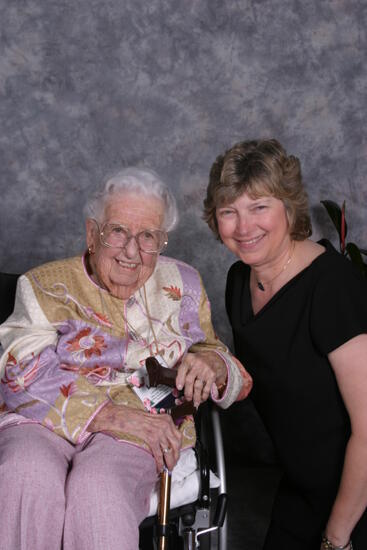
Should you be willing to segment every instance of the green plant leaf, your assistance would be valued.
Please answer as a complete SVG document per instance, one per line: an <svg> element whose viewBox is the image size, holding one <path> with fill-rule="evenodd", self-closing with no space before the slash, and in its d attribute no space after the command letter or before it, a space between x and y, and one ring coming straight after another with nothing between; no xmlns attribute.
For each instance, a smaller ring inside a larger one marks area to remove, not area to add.
<svg viewBox="0 0 367 550"><path fill-rule="evenodd" d="M357 245L351 242L346 245L346 250L351 260L360 270L365 277L367 272L366 268L367 266L364 264L362 256L360 251Z"/></svg>
<svg viewBox="0 0 367 550"><path fill-rule="evenodd" d="M335 227L338 233L339 237L339 241L341 241L341 209L334 201L326 200L322 200L321 203L325 208ZM347 235L347 224L345 220L345 239Z"/></svg>

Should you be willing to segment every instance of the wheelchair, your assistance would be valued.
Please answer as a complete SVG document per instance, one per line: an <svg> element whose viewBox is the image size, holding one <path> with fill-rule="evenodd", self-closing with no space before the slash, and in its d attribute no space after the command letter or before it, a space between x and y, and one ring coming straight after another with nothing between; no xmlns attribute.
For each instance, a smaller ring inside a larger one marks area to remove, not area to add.
<svg viewBox="0 0 367 550"><path fill-rule="evenodd" d="M158 492L152 495L150 514L140 525L140 533L139 550L210 550L212 547L219 550L227 550L227 534L226 509L227 503L225 463L219 413L214 404L208 402L200 407L195 419L197 434L197 443L194 451L195 455L193 471L184 479L175 484L175 469L172 475L171 508L164 526L156 513L157 505L161 497ZM13 311L18 274L0 273L0 324L4 322ZM185 491L185 498L181 498L183 483L190 488ZM212 503L217 504L214 511Z"/></svg>

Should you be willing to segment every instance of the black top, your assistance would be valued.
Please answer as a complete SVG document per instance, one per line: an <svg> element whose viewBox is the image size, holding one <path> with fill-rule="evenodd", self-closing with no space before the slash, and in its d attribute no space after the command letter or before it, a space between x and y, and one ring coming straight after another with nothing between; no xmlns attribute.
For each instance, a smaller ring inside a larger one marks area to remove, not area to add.
<svg viewBox="0 0 367 550"><path fill-rule="evenodd" d="M281 463L290 482L296 486L307 491L334 490L339 484L345 449L350 433L350 422L337 385L334 373L327 358L327 354L352 338L367 331L367 283L350 262L335 250L327 240L321 242L327 249L305 269L284 285L255 316L252 310L249 285L250 267L239 261L232 265L228 274L226 293L226 307L233 331L236 355L254 379L252 397L273 441Z"/></svg>

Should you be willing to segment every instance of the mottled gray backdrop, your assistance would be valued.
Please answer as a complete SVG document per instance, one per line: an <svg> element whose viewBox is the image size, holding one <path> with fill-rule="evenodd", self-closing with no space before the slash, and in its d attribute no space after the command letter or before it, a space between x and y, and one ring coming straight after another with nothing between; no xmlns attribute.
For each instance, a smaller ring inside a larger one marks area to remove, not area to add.
<svg viewBox="0 0 367 550"><path fill-rule="evenodd" d="M223 291L226 271L233 259L214 239L201 219L201 207L210 166L216 155L236 141L256 137L277 137L292 153L301 157L312 209L315 236L333 236L333 229L318 201L328 198L340 203L346 198L351 239L367 248L366 121L366 22L367 3L363 0L0 0L0 110L1 114L0 153L1 216L0 223L0 271L19 272L46 261L76 254L83 248L81 209L86 196L107 174L131 163L154 168L170 183L179 200L182 221L171 238L168 253L194 264L202 272L211 301L217 332L230 343L230 333L224 313Z"/></svg>

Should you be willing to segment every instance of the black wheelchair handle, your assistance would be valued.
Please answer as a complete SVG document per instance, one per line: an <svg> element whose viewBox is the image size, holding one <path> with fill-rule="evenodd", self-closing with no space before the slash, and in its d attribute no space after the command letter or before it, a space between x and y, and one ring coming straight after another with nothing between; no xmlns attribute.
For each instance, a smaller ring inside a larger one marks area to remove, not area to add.
<svg viewBox="0 0 367 550"><path fill-rule="evenodd" d="M188 546L188 549L191 550L191 548L197 548L198 542L199 537L207 533L215 531L222 527L224 523L226 514L227 508L228 495L225 493L221 493L218 497L217 504L214 517L213 524L212 526L206 529L202 529L198 531L195 537L195 546Z"/></svg>
<svg viewBox="0 0 367 550"><path fill-rule="evenodd" d="M222 527L224 523L226 515L228 499L228 497L227 493L222 493L218 496L216 508L213 521L213 526Z"/></svg>

